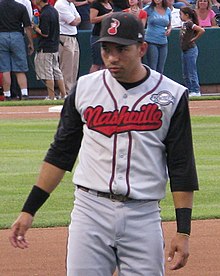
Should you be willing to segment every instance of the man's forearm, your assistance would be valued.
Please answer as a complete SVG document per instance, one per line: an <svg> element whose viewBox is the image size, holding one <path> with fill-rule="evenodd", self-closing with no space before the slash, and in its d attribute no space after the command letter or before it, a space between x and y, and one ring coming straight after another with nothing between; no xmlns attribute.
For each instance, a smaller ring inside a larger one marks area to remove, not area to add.
<svg viewBox="0 0 220 276"><path fill-rule="evenodd" d="M23 206L22 211L31 214L33 217L38 210L46 201L49 197L51 192L55 189L60 182L64 175L65 171L58 168L57 167L46 162L44 162L40 171L39 177L38 177L36 185L33 186L31 192L30 192L28 197Z"/></svg>
<svg viewBox="0 0 220 276"><path fill-rule="evenodd" d="M78 26L81 22L81 17L77 17L68 25L74 26Z"/></svg>
<svg viewBox="0 0 220 276"><path fill-rule="evenodd" d="M40 188L49 193L50 193L55 189L62 179L65 173L65 171L47 162L43 162L38 179L37 178L36 186L40 187Z"/></svg>
<svg viewBox="0 0 220 276"><path fill-rule="evenodd" d="M173 197L174 205L176 209L179 208L191 208L192 210L193 202L193 192L185 192L181 191L183 192L174 192L172 193Z"/></svg>
<svg viewBox="0 0 220 276"><path fill-rule="evenodd" d="M32 28L30 27L26 27L25 30L28 40L29 45L32 47L33 47L32 31Z"/></svg>

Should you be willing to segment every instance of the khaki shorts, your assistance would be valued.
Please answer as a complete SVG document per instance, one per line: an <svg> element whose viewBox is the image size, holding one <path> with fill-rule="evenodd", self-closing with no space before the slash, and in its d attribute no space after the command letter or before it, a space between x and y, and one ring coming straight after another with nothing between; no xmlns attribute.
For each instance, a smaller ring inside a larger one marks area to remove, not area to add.
<svg viewBox="0 0 220 276"><path fill-rule="evenodd" d="M63 76L61 71L59 67L58 56L58 52L54 53L45 53L41 51L36 53L34 61L35 65L36 76L38 80L42 79L43 80L58 80L63 79Z"/></svg>

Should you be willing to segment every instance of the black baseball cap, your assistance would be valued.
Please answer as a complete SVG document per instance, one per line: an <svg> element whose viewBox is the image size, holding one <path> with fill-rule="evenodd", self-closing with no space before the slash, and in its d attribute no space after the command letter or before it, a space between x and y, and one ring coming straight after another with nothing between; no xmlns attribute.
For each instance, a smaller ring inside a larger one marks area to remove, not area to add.
<svg viewBox="0 0 220 276"><path fill-rule="evenodd" d="M144 40L144 30L143 23L138 18L131 14L126 12L114 12L107 16L102 20L101 26L100 39L96 42L107 42L116 43L122 45L130 45L135 44L138 42L143 42Z"/></svg>

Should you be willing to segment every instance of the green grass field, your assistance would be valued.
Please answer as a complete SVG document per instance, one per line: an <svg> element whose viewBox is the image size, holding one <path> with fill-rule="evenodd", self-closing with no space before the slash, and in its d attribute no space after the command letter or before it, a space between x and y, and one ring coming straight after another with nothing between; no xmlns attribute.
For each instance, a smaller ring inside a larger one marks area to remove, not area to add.
<svg viewBox="0 0 220 276"><path fill-rule="evenodd" d="M32 186L35 182L40 166L41 162L52 139L57 125L57 119L50 119L46 120L0 120L1 127L0 134L1 139L0 150L0 168L0 228L8 228L17 216ZM219 145L220 133L220 117L192 117L192 122L195 152L200 186L200 191L195 193L195 200L193 214L193 219L220 218L220 210L219 206L220 192L219 186L220 180L220 175L219 171L220 165L220 149ZM71 180L72 174L67 172L62 182L52 194L49 199L39 211L36 216L33 227L68 226L70 213L73 205L73 194L74 188ZM163 220L174 220L174 213L171 195L168 184L166 199L161 202Z"/></svg>

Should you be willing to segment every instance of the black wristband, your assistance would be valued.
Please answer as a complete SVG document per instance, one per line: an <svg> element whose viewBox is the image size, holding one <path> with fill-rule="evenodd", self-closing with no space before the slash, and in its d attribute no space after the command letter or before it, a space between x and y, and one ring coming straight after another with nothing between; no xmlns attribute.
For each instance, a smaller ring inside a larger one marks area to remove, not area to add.
<svg viewBox="0 0 220 276"><path fill-rule="evenodd" d="M190 208L178 208L174 211L176 211L176 216L177 228L177 232L179 233L183 233L189 235L190 235L191 229L191 221L192 209Z"/></svg>
<svg viewBox="0 0 220 276"><path fill-rule="evenodd" d="M48 198L50 194L43 190L39 187L37 186L33 186L33 187L22 209L22 212L26 212L34 216L37 211L44 203Z"/></svg>

